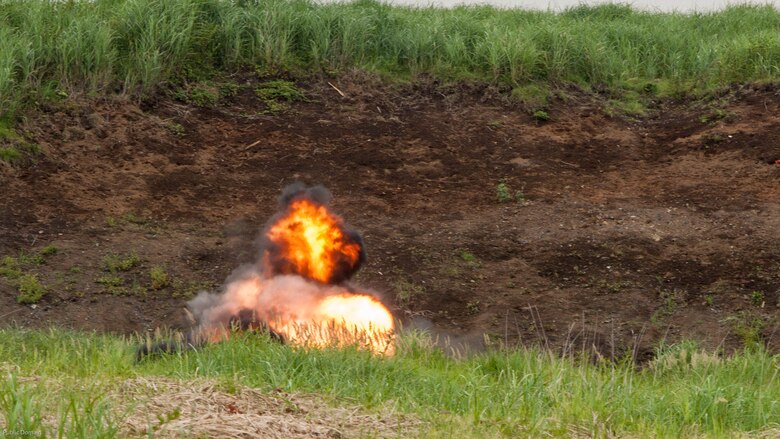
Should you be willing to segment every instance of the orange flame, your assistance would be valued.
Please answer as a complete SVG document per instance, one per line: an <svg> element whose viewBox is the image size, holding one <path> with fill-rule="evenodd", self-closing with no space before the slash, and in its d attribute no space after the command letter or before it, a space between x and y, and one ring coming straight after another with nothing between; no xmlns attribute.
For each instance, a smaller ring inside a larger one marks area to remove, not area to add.
<svg viewBox="0 0 780 439"><path fill-rule="evenodd" d="M267 252L265 265L272 267L270 271L274 274L295 274L324 283L332 283L339 270L354 270L360 262L361 244L345 235L341 220L325 207L304 198L293 201L285 214L270 227L266 235L279 253L275 261L269 261L270 256Z"/></svg>

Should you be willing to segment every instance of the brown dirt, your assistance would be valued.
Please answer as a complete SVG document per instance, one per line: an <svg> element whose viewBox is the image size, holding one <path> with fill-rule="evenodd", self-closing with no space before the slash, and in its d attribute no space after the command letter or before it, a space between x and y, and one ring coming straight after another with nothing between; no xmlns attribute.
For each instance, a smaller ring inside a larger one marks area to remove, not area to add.
<svg viewBox="0 0 780 439"><path fill-rule="evenodd" d="M15 255L55 244L60 250L42 265L26 267L48 285L48 294L34 307L16 304L16 289L0 279L0 318L2 324L53 325L124 333L187 325L180 308L198 288L216 288L234 268L255 258L253 242L264 222L275 210L279 189L296 180L323 184L333 191L335 209L365 237L369 258L357 281L383 294L403 321L425 319L442 333L465 337L487 333L490 339L545 344L561 349L597 348L603 354L648 356L658 342L694 338L709 348L737 348L755 332L775 351L780 285L780 126L780 88L772 86L732 88L709 102L664 103L640 120L607 115L599 97L568 89L550 105L551 122L540 123L488 86L390 85L359 73L338 79L343 98L322 79L300 83L309 99L278 115L259 114L266 106L254 93L257 79L245 77L238 95L223 99L216 108L199 108L162 96L139 104L120 100L55 104L29 116L24 125L28 138L43 146L44 156L33 165L20 168L1 167L0 255ZM110 288L94 281L105 273L104 256L138 254L141 264L120 275L124 285ZM174 281L160 290L150 289L149 269L161 265ZM498 203L496 190L503 180L513 197L521 190L524 200Z"/></svg>

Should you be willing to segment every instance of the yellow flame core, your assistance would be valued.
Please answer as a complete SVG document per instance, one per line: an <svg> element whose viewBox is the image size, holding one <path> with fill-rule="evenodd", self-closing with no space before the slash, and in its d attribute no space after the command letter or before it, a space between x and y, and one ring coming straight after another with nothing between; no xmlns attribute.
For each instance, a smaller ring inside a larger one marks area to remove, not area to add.
<svg viewBox="0 0 780 439"><path fill-rule="evenodd" d="M344 293L326 297L315 305L313 309L303 311L297 318L289 319L278 318L269 324L272 329L283 336L290 344L313 348L357 346L362 349L368 349L374 353L389 356L394 354L394 322L391 313L375 298L363 295Z"/></svg>

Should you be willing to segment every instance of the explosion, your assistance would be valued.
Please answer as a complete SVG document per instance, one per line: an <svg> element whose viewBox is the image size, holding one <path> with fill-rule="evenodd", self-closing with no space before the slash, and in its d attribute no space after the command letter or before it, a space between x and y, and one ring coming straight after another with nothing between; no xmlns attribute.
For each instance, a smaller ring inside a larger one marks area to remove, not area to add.
<svg viewBox="0 0 780 439"><path fill-rule="evenodd" d="M366 259L361 236L348 229L343 222L328 206L330 195L323 187L306 188L297 184L287 188L280 199L281 211L270 220L262 235L262 248L258 263L238 270L229 278L221 294L202 293L187 304L200 324L192 338L216 342L229 336L231 327L237 323L244 329L266 328L274 335L293 345L311 348L357 346L377 354L390 355L394 353L394 322L392 314L376 297L351 285L348 281Z"/></svg>
<svg viewBox="0 0 780 439"><path fill-rule="evenodd" d="M291 202L286 213L270 226L265 236L270 244L266 247L263 258L263 264L269 274L297 274L305 278L328 284L339 283L357 270L362 262L363 252L359 238L345 231L339 218L332 214L325 205L318 204L307 198L300 198Z"/></svg>

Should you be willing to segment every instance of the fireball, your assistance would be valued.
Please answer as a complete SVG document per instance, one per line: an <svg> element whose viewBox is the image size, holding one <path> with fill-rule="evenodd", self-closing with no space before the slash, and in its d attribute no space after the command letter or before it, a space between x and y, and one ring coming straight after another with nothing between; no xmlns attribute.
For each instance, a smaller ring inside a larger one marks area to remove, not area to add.
<svg viewBox="0 0 780 439"><path fill-rule="evenodd" d="M357 235L346 231L341 220L324 205L316 203L306 198L300 198L292 201L284 214L267 229L266 238L269 243L264 255L264 268L271 274L294 274L326 284L334 284L347 279L361 265L363 254L362 245Z"/></svg>

